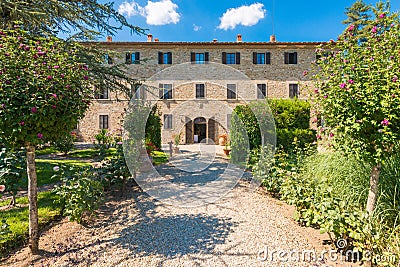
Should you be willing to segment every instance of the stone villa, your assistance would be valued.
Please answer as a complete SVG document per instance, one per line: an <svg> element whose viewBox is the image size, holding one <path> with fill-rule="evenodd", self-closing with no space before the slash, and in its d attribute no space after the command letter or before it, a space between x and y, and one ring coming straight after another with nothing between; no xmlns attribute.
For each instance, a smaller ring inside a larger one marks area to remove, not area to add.
<svg viewBox="0 0 400 267"><path fill-rule="evenodd" d="M110 36L101 46L117 53L112 58L106 55L106 64L127 63L129 76L143 82L143 88L137 91L137 97L156 99L163 125L162 132L162 144L173 140L174 135L181 133L181 143L196 143L207 137L217 143L219 134L229 133L232 110L238 105L266 98L302 98L306 96L304 85L310 83L303 75L304 71L309 69L312 62L316 60L315 49L321 43L313 42L276 42L275 36L271 36L269 42L243 42L240 34L234 42L219 42L215 40L208 42L161 42L149 35L147 42L113 42ZM78 133L85 141L90 141L100 130L105 128L114 131L120 131L124 113L129 100L117 101L115 96L106 91L96 98L84 118L79 122Z"/></svg>

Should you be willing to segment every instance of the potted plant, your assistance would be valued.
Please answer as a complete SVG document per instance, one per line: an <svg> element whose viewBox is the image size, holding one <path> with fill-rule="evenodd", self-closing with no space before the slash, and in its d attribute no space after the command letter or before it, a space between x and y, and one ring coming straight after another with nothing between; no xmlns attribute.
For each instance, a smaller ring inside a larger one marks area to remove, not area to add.
<svg viewBox="0 0 400 267"><path fill-rule="evenodd" d="M231 150L231 148L229 144L228 143L227 141L223 150L225 155L228 156L230 154Z"/></svg>
<svg viewBox="0 0 400 267"><path fill-rule="evenodd" d="M226 145L228 137L226 133L222 134L220 134L219 137L219 145L224 146Z"/></svg>
<svg viewBox="0 0 400 267"><path fill-rule="evenodd" d="M175 147L173 148L173 152L175 153L179 153L179 147L178 147L180 142L181 134L181 133L174 135L174 141Z"/></svg>

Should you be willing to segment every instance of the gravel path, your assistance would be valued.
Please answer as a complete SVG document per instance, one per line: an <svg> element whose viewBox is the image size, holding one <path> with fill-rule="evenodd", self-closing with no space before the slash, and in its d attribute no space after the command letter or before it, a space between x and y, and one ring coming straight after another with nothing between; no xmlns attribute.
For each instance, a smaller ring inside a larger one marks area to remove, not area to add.
<svg viewBox="0 0 400 267"><path fill-rule="evenodd" d="M267 196L264 192L254 190L247 181L241 180L239 184L225 196L213 204L192 208L180 208L166 205L152 198L137 187L133 188L125 201L109 201L103 206L99 217L92 226L86 228L80 225L64 221L52 228L42 235L40 243L43 255L32 260L23 257L25 249L17 253L6 262L7 265L16 266L141 266L149 267L156 266L328 266L322 262L303 262L296 255L302 251L311 249L316 235L308 236L307 232L286 215L288 206ZM288 260L288 263L278 259L278 253L290 253L280 258ZM340 266L338 263L329 266Z"/></svg>

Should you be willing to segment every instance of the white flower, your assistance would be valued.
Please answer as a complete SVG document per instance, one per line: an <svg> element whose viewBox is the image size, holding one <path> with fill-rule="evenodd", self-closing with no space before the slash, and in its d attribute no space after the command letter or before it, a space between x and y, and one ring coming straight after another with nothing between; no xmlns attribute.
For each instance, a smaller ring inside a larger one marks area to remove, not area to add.
<svg viewBox="0 0 400 267"><path fill-rule="evenodd" d="M59 166L54 166L53 169L53 171L58 172L59 170Z"/></svg>
<svg viewBox="0 0 400 267"><path fill-rule="evenodd" d="M6 191L4 190L6 189L5 185L0 185L0 192Z"/></svg>

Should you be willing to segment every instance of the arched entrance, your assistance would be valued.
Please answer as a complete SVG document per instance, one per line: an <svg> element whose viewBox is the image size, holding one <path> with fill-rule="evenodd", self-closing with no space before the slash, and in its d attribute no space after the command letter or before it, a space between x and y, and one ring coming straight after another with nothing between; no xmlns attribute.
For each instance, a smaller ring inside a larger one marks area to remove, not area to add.
<svg viewBox="0 0 400 267"><path fill-rule="evenodd" d="M193 142L196 143L205 142L205 140L207 137L207 120L203 117L199 117L195 119L194 118L193 124L194 128L193 135Z"/></svg>

